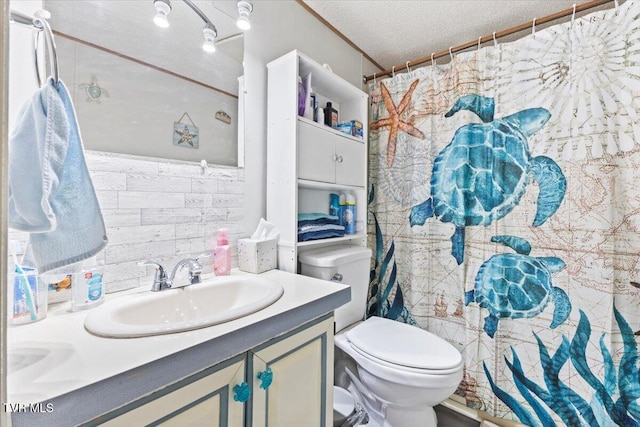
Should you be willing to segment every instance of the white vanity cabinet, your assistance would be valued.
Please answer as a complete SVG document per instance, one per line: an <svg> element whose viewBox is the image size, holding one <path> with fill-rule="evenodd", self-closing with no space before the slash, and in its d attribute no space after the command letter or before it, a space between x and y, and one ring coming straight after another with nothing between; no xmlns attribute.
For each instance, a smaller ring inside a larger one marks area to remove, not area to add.
<svg viewBox="0 0 640 427"><path fill-rule="evenodd" d="M244 383L245 373L245 357L236 358L232 359L232 363L222 363L162 389L132 404L132 409L103 423L98 419L87 425L98 425L112 427L125 427L138 425L172 427L201 426L222 427L243 426L244 412L244 405L233 400L234 386Z"/></svg>
<svg viewBox="0 0 640 427"><path fill-rule="evenodd" d="M267 219L281 231L278 247L279 269L291 272L298 273L297 253L311 247L335 243L342 243L364 246L367 211L367 151L368 129L368 95L321 65L297 51L293 51L268 64L267 137ZM357 233L343 237L299 242L297 238L297 218L299 213L328 213L331 193L352 193L356 198L356 217ZM330 127L298 115L298 77L310 80L310 85L318 100L318 107L324 107L329 100L338 112L340 123L355 120L362 123L363 137L348 135Z"/></svg>
<svg viewBox="0 0 640 427"><path fill-rule="evenodd" d="M193 426L229 427L304 426L328 427L332 425L333 377L333 316L326 315L242 354L178 381L82 425L89 426L129 427L138 425L182 427Z"/></svg>
<svg viewBox="0 0 640 427"><path fill-rule="evenodd" d="M280 426L290 426L323 427L332 425L333 407L333 316L303 331L257 348L250 352L248 361L252 374L252 399L251 418L253 427ZM267 379L265 383L265 375L271 375Z"/></svg>

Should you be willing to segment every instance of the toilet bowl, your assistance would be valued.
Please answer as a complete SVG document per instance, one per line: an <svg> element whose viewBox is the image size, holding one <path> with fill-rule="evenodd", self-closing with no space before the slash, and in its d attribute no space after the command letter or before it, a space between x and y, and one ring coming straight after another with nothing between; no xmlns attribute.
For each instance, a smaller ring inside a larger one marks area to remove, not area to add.
<svg viewBox="0 0 640 427"><path fill-rule="evenodd" d="M301 274L328 280L340 280L351 287L352 300L335 311L336 333L334 343L349 359L348 363L340 359L336 351L336 371L355 361L359 386L365 401L372 411L383 416L386 424L395 427L436 427L437 419L433 407L446 399L455 391L463 377L463 364L461 355L456 348L438 336L414 326L379 317L372 317L364 321L369 280L371 250L363 247L339 245L300 252ZM336 372L338 378L341 372Z"/></svg>
<svg viewBox="0 0 640 427"><path fill-rule="evenodd" d="M462 378L463 366L461 354L450 344L433 334L415 327L387 319L376 317L372 317L352 328L335 336L335 345L356 361L359 379L370 393L383 403L385 418L394 427L424 426L429 427L438 425L433 407L443 401L455 391Z"/></svg>

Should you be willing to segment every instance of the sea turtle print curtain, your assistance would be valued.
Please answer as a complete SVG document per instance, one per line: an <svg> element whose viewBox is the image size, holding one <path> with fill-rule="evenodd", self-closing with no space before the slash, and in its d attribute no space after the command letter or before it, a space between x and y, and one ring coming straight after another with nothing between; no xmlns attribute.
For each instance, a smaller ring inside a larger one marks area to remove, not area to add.
<svg viewBox="0 0 640 427"><path fill-rule="evenodd" d="M417 325L446 339L462 352L466 370L455 397L470 407L532 426L628 426L640 424L640 388L638 348L640 317L640 1L628 1L618 6L539 31L512 43L498 43L456 55L448 65L432 65L370 83L369 246L374 249L368 315L382 316Z"/></svg>

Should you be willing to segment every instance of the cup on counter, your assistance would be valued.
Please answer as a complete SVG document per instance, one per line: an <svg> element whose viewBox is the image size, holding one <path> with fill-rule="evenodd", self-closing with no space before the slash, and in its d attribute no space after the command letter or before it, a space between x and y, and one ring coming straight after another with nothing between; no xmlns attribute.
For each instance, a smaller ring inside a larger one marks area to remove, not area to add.
<svg viewBox="0 0 640 427"><path fill-rule="evenodd" d="M24 267L21 271L17 269L9 273L8 278L8 299L9 303L8 318L9 324L16 325L31 323L45 318L47 314L48 303L47 288L45 283L34 269Z"/></svg>

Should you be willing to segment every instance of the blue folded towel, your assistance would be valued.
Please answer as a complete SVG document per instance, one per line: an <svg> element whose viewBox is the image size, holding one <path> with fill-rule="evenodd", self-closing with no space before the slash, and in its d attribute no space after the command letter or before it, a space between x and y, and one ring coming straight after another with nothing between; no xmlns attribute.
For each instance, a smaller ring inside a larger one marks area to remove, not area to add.
<svg viewBox="0 0 640 427"><path fill-rule="evenodd" d="M9 140L9 226L30 233L30 245L34 263L40 273L79 262L94 256L106 247L108 241L101 211L85 161L82 142L72 101L65 85L60 80L56 88L51 78L25 105L19 113L16 127Z"/></svg>
<svg viewBox="0 0 640 427"><path fill-rule="evenodd" d="M304 241L328 238L333 237L343 237L345 233L345 227L343 226L331 224L324 224L320 225L309 225L298 227L298 241Z"/></svg>

